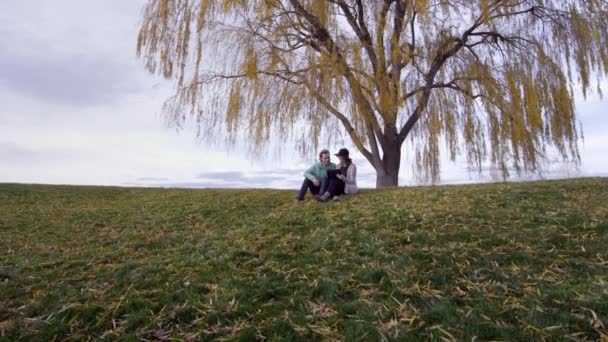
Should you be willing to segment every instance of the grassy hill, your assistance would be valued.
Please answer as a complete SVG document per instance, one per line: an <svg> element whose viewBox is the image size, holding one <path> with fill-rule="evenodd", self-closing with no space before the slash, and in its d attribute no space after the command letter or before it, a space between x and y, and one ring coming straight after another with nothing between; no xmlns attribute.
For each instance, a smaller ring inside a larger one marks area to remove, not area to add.
<svg viewBox="0 0 608 342"><path fill-rule="evenodd" d="M22 185L0 184L0 340L100 339L197 340L377 340L590 340L607 339L608 317L608 178L542 182L405 188L368 192L338 203L294 202L295 191L253 190L192 190Z"/></svg>

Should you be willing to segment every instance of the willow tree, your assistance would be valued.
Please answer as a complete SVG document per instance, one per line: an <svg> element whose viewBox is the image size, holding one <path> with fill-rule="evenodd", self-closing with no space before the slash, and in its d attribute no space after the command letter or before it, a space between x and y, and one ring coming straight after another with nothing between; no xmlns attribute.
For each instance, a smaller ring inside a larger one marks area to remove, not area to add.
<svg viewBox="0 0 608 342"><path fill-rule="evenodd" d="M165 102L164 111L170 121L179 126L190 118L195 118L202 136L210 139L225 138L233 142L239 132L246 131L253 146L264 146L272 136L281 139L303 135L315 149L319 136L347 135L376 170L378 187L397 185L403 144L411 144L419 174L436 182L439 178L441 150L453 159L464 154L471 166L479 168L489 162L508 178L510 172L536 172L553 151L567 161L579 162L577 123L573 98L576 92L600 91L599 81L608 73L608 6L605 0L207 0L146 0L136 51L144 60L149 71L175 81L176 93Z"/></svg>

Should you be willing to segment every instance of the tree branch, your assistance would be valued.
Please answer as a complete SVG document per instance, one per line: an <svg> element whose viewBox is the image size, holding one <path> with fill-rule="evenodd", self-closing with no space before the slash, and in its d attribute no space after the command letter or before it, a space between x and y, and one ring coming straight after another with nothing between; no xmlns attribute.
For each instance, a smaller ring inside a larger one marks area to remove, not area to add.
<svg viewBox="0 0 608 342"><path fill-rule="evenodd" d="M366 149L361 139L357 134L355 130L347 117L343 114L337 109L324 97L318 92L316 87L305 81L304 84L309 91L315 98L322 105L333 115L340 121L358 149L364 156L368 161L374 165L375 159L371 152Z"/></svg>
<svg viewBox="0 0 608 342"><path fill-rule="evenodd" d="M372 66L372 70L376 73L377 69L377 57L373 47L373 43L370 34L364 21L362 13L358 15L359 21L358 21L350 10L348 5L342 0L329 0L333 3L336 3L342 10L349 24L353 30L363 46L367 53L370 60Z"/></svg>
<svg viewBox="0 0 608 342"><path fill-rule="evenodd" d="M453 43L454 40L449 40L439 50L439 54L434 58L429 71L426 76L426 83L422 91L422 95L417 106L404 125L401 129L398 136L398 141L402 143L420 117L421 112L425 110L429 100L436 75L446 61L453 56L465 45L468 38L473 32L477 28L483 23L483 14L475 22L471 27L464 32L461 38L455 40L455 45L448 49L447 45Z"/></svg>
<svg viewBox="0 0 608 342"><path fill-rule="evenodd" d="M311 24L313 29L312 33L312 37L318 41L326 49L330 56L334 57L339 65L342 74L346 79L350 86L353 93L353 98L365 117L368 138L374 158L379 158L380 155L376 139L378 139L384 145L385 138L374 111L368 100L365 97L361 85L357 79L352 73L345 58L331 37L327 29L324 27L316 16L309 12L300 4L298 0L289 0L291 4L297 12ZM372 163L376 165L380 163Z"/></svg>

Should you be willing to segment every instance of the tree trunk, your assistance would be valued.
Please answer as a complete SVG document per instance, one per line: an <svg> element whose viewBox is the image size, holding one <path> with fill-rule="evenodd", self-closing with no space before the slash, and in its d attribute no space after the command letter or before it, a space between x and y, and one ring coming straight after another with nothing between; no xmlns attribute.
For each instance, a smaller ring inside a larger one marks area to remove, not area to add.
<svg viewBox="0 0 608 342"><path fill-rule="evenodd" d="M376 188L383 188L394 187L398 186L398 174L396 173L390 173L380 174L378 171L377 175Z"/></svg>
<svg viewBox="0 0 608 342"><path fill-rule="evenodd" d="M395 187L398 186L400 165L401 157L401 148L400 144L394 144L394 146L389 146L383 149L384 155L382 159L382 163L381 167L376 167L377 178L376 183L376 187L379 188Z"/></svg>

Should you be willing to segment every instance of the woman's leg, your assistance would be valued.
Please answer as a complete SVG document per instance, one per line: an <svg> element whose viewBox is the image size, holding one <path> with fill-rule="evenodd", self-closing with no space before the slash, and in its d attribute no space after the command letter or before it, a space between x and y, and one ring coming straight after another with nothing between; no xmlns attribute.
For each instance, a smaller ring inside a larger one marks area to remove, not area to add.
<svg viewBox="0 0 608 342"><path fill-rule="evenodd" d="M331 178L328 182L327 189L324 193L322 193L320 197L317 198L322 201L326 201L328 200L338 193L343 193L344 191L344 182L338 179Z"/></svg>
<svg viewBox="0 0 608 342"><path fill-rule="evenodd" d="M331 194L334 196L338 196L346 194L345 193L345 185L344 181L340 180L339 181L336 185L335 191Z"/></svg>

